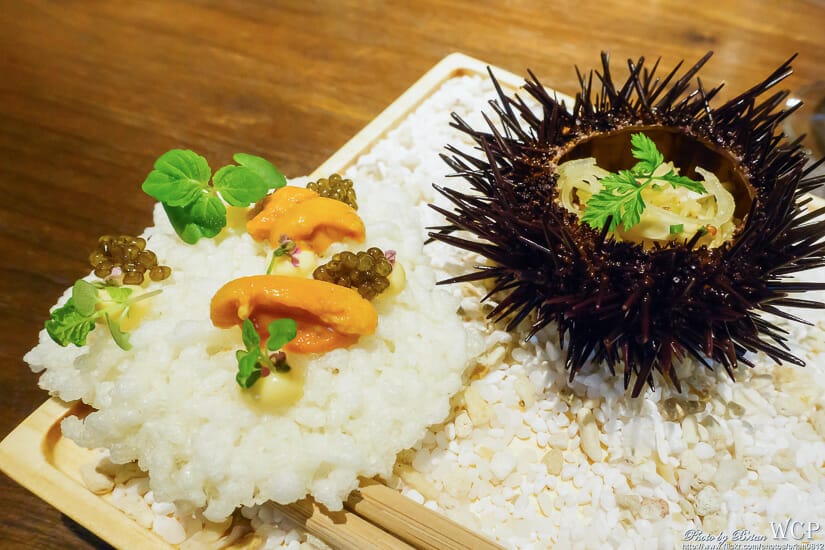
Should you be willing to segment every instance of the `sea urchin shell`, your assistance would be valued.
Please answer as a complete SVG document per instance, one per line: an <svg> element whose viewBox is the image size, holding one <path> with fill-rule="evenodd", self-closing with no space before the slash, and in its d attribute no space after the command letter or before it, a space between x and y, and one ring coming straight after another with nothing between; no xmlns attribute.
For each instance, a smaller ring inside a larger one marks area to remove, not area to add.
<svg viewBox="0 0 825 550"><path fill-rule="evenodd" d="M453 126L472 137L483 153L482 158L450 146L444 159L474 190L469 193L436 186L453 205L452 210L430 205L446 217L447 225L433 228L430 237L489 258L490 265L478 266L474 272L441 282L450 283L492 279L498 303L489 316L497 321L508 317L508 331L530 316L531 335L555 321L567 351L566 364L571 380L588 361L606 362L612 374L622 363L625 387L633 381L632 395L637 397L646 383L652 387L654 369L680 388L673 361L690 354L710 369L714 363L722 364L731 378L739 363L754 366L747 353L761 351L776 361L805 365L788 349L785 331L762 315L766 313L805 323L781 307L825 307L822 303L790 296L795 293L825 289L825 284L789 280L790 274L825 265L825 209L809 211L806 193L825 182L824 177L812 177L799 141L789 143L777 128L791 111L780 108L789 92L765 93L790 74L793 57L756 86L716 108L709 104L723 86L705 90L700 79L692 90L690 82L709 58L710 52L680 76L681 63L663 78L656 77L658 62L648 70L643 60L628 60L629 76L624 83L613 82L607 54L602 54L602 72L577 73L581 87L571 111L549 94L532 72L523 88L539 106L534 110L520 97L509 98L493 78L499 98L491 103L500 121L487 120L488 128L476 131L455 114ZM615 240L604 230L598 231L581 222L556 201L557 165L567 159L595 156L606 169L629 168L629 152L618 153L617 142L629 143L629 133L641 131L653 139L661 151L691 176L697 164L736 184L737 217L743 219L732 239L717 248L698 247L696 238L649 247Z"/></svg>

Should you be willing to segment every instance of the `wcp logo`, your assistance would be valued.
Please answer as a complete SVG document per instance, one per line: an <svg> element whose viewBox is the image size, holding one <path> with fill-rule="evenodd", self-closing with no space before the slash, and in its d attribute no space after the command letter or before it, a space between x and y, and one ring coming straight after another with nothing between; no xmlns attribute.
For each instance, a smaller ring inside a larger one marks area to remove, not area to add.
<svg viewBox="0 0 825 550"><path fill-rule="evenodd" d="M814 535L822 531L822 526L819 522L809 521L796 521L789 518L783 522L770 522L771 527L773 534L775 540L787 540L791 539L796 541L807 540L812 540Z"/></svg>

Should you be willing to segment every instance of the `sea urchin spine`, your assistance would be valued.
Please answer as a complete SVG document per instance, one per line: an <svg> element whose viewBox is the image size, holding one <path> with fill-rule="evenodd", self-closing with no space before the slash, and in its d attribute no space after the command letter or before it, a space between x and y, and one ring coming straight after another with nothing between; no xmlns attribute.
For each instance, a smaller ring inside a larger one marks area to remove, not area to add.
<svg viewBox="0 0 825 550"><path fill-rule="evenodd" d="M549 94L532 72L523 89L539 104L536 110L519 96L507 97L493 76L499 99L490 102L500 121L478 131L454 114L453 126L473 138L483 154L481 158L450 146L444 159L454 172L471 183L472 193L435 186L453 204L452 210L430 205L447 219L447 225L431 229L430 237L488 258L492 264L440 283L451 283L491 279L498 303L489 316L497 321L507 318L510 331L531 315L531 335L554 322L567 349L566 367L572 379L588 361L606 362L612 374L622 364L625 386L632 384L632 396L638 396L646 383L653 388L653 370L662 373L680 390L673 360L691 355L711 370L713 362L723 365L730 377L740 363L753 367L747 353L761 351L776 361L805 365L788 349L785 330L762 316L762 312L805 323L781 307L824 308L822 303L790 296L794 293L825 289L825 283L788 281L789 274L825 265L825 208L809 211L806 193L825 182L823 177L813 177L800 141L788 142L777 128L793 109L781 109L789 92L766 93L791 73L791 59L751 89L714 109L709 103L723 86L706 90L698 78L693 89L690 84L711 53L679 76L681 64L662 78L656 77L658 61L648 70L643 59L628 61L629 77L622 83L614 82L607 54L602 54L602 72L577 73L581 87L571 111ZM725 173L735 184L739 217L743 219L732 239L715 249L697 245L696 238L649 247L629 242L618 242L605 230L592 229L557 202L557 168L563 161L588 156L603 157L609 163L621 163L614 143L642 130L686 173L698 166Z"/></svg>

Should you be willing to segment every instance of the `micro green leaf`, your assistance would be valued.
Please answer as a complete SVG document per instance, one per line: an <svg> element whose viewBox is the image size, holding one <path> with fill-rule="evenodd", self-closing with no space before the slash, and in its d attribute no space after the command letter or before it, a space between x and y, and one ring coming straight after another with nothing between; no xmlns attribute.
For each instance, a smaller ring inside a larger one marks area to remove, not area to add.
<svg viewBox="0 0 825 550"><path fill-rule="evenodd" d="M194 244L201 238L210 238L215 236L217 232L214 233L208 230L205 230L193 221L192 217L188 210L182 207L175 207L164 204L163 207L172 225L176 232L183 241L188 244Z"/></svg>
<svg viewBox="0 0 825 550"><path fill-rule="evenodd" d="M132 293L132 289L124 286L109 286L104 286L106 292L112 300L118 303L123 303L129 298Z"/></svg>
<svg viewBox="0 0 825 550"><path fill-rule="evenodd" d="M202 227L209 231L214 231L216 235L226 224L226 208L221 200L215 196L202 195L195 203L190 206L190 212L192 219Z"/></svg>
<svg viewBox="0 0 825 550"><path fill-rule="evenodd" d="M45 328L50 337L58 344L64 347L71 343L77 346L82 346L86 344L87 336L95 328L95 323L94 319L78 312L71 297L63 306L53 311L49 320L46 321Z"/></svg>
<svg viewBox="0 0 825 550"><path fill-rule="evenodd" d="M249 389L264 373L264 368L268 372L276 371L287 372L291 369L286 362L283 352L275 355L280 355L275 363L260 347L260 337L251 320L247 318L243 321L241 329L243 342L246 349L236 351L236 357L238 364L238 372L235 377L237 382L242 388ZM297 332L297 325L293 319L278 319L268 324L268 330L270 334L267 344L267 348L272 351L279 349L296 336Z"/></svg>
<svg viewBox="0 0 825 550"><path fill-rule="evenodd" d="M74 284L72 290L72 301L78 313L84 316L90 316L95 312L95 308L98 301L98 290L96 286L82 279L78 279Z"/></svg>
<svg viewBox="0 0 825 550"><path fill-rule="evenodd" d="M261 377L261 363L266 359L263 355L260 348L260 338L252 321L247 318L242 325L242 339L246 349L236 351L236 358L238 361L238 372L236 375L236 381L243 388L249 388Z"/></svg>
<svg viewBox="0 0 825 550"><path fill-rule="evenodd" d="M173 149L160 156L154 164L154 169L147 177L142 186L143 191L158 200L169 206L184 206L193 202L203 191L207 186L211 175L211 171L207 162L204 158L189 150Z"/></svg>
<svg viewBox="0 0 825 550"><path fill-rule="evenodd" d="M249 169L256 173L265 183L268 189L277 189L286 185L286 179L282 173L269 161L261 157L243 153L236 153L232 159L240 165Z"/></svg>
<svg viewBox="0 0 825 550"><path fill-rule="evenodd" d="M112 319L108 313L104 316L111 335L116 344L122 349L127 351L131 349L132 347L129 341L129 334L122 332L119 322Z"/></svg>
<svg viewBox="0 0 825 550"><path fill-rule="evenodd" d="M213 179L215 187L226 202L233 206L246 206L259 200L267 194L268 187L263 178L254 171L246 167L229 165L222 168L216 173Z"/></svg>
<svg viewBox="0 0 825 550"><path fill-rule="evenodd" d="M249 350L259 349L260 345L260 337L251 320L249 319L245 319L242 325L242 337L245 347Z"/></svg>
<svg viewBox="0 0 825 550"><path fill-rule="evenodd" d="M54 310L45 325L48 334L57 343L62 346L73 344L77 346L85 346L88 335L95 327L98 320L105 321L113 339L118 346L125 350L131 349L128 333L123 332L116 318L128 313L130 307L133 303L157 295L160 290L142 294L132 299L132 289L97 283L90 283L82 279L75 282L72 289L72 297L61 307ZM105 294L99 294L100 289L105 290ZM110 300L104 299L100 296L108 296Z"/></svg>
<svg viewBox="0 0 825 550"><path fill-rule="evenodd" d="M188 244L194 244L201 238L211 238L217 235L225 225L225 208L218 197L202 195L202 199L199 199L199 207L196 213L195 207L177 207L164 204L163 206L173 227L182 240ZM213 217L201 215L208 214L211 206ZM219 218L221 210L223 214L223 219ZM210 199L214 199L210 204Z"/></svg>
<svg viewBox="0 0 825 550"><path fill-rule="evenodd" d="M241 166L229 165L218 170L210 184L211 170L204 158L189 150L173 149L162 155L155 162L154 169L147 177L142 186L145 192L162 203L173 227L184 242L194 244L201 238L210 238L216 236L226 224L226 209L223 201L233 206L247 206L264 198L270 189L282 187L286 184L286 179L272 164L260 157L239 153L233 157Z"/></svg>
<svg viewBox="0 0 825 550"><path fill-rule="evenodd" d="M243 388L250 388L261 376L261 368L259 361L261 355L260 350L248 351L237 350L236 357L239 367L236 376L237 383Z"/></svg>
<svg viewBox="0 0 825 550"><path fill-rule="evenodd" d="M669 230L670 234L680 234L684 232L684 225L682 224L673 224L675 225L670 225L670 226Z"/></svg>
<svg viewBox="0 0 825 550"><path fill-rule="evenodd" d="M702 182L695 181L687 177L678 175L671 171L659 178L668 182L675 189L678 187L683 187L693 192L700 194L706 194L707 191Z"/></svg>
<svg viewBox="0 0 825 550"><path fill-rule="evenodd" d="M292 319L285 318L272 321L268 326L270 336L265 346L270 350L274 351L280 349L297 336L297 323Z"/></svg>

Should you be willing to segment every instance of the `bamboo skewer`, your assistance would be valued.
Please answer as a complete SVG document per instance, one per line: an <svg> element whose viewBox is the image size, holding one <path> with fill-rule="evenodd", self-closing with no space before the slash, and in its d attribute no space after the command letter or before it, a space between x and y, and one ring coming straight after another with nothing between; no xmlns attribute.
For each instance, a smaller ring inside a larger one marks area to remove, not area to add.
<svg viewBox="0 0 825 550"><path fill-rule="evenodd" d="M387 531L416 548L431 550L501 550L502 547L490 541L484 537L405 497L396 491L376 481L368 479L361 479L361 487L353 492L345 503L346 508Z"/></svg>

